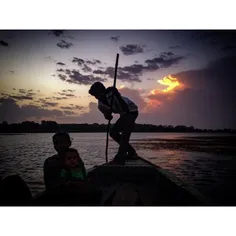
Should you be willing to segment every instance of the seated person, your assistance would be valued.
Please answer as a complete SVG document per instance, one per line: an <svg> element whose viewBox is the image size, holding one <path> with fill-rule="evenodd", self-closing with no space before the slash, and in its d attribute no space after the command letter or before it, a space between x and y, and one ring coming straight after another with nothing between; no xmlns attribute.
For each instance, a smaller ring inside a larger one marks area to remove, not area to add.
<svg viewBox="0 0 236 236"><path fill-rule="evenodd" d="M71 142L69 134L64 132L59 132L54 135L52 139L53 139L53 143L54 147L57 152L57 154L53 155L54 156L48 158L45 160L43 170L44 168L44 180L45 186L47 190L50 190L60 185L61 178L60 177L61 171L63 168L63 160L65 153L71 145Z"/></svg>
<svg viewBox="0 0 236 236"><path fill-rule="evenodd" d="M18 175L11 175L4 178L5 179L0 179L0 206L24 206L31 205L32 201L32 195L30 190L25 181Z"/></svg>
<svg viewBox="0 0 236 236"><path fill-rule="evenodd" d="M76 149L70 148L66 151L63 162L63 168L61 171L60 177L62 178L62 182L63 182L68 185L75 185L79 184L83 181L86 180L87 175L85 167L83 162L78 153Z"/></svg>
<svg viewBox="0 0 236 236"><path fill-rule="evenodd" d="M63 205L79 205L84 202L88 205L95 204L95 205L99 204L99 199L101 195L100 190L94 186L87 180L87 176L83 161L81 159L76 149L70 149L71 143L70 137L68 133L56 133L53 137L53 141L54 147L57 153L51 157L47 158L44 163L44 180L46 188L46 191L39 196L34 200L34 205L45 205L49 206L56 205L58 206ZM78 188L73 188L74 185L78 186ZM81 199L77 196L82 196L83 199ZM77 194L74 193L76 189ZM81 195L82 192L86 194Z"/></svg>

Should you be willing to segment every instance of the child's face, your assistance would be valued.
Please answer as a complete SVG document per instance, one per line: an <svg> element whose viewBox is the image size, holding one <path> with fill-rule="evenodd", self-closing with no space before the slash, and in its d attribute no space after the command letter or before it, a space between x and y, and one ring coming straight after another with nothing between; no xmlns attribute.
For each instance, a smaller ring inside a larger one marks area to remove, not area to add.
<svg viewBox="0 0 236 236"><path fill-rule="evenodd" d="M65 164L67 167L72 168L76 167L78 164L78 156L76 152L67 152L65 158Z"/></svg>

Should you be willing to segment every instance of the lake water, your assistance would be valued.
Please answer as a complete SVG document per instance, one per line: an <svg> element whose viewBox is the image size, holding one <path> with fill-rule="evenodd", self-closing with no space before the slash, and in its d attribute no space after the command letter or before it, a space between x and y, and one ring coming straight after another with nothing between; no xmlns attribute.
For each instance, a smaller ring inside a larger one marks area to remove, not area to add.
<svg viewBox="0 0 236 236"><path fill-rule="evenodd" d="M183 181L187 184L198 189L204 194L216 202L223 204L231 203L232 204L236 203L236 195L233 193L236 186L236 159L235 155L221 155L199 151L183 150L174 147L170 148L162 148L161 145L158 149L145 147L139 143L149 143L153 140L158 143L158 139L167 141L170 140L177 140L184 137L208 136L213 134L179 133L133 133L131 137L131 142L137 150L139 155L162 167L174 173ZM0 175L2 177L13 174L19 174L28 184L33 194L44 190L43 175L43 164L45 159L56 153L52 144L52 134L44 133L36 134L8 135L0 134ZM84 161L87 169L105 162L105 155L106 133L71 133L72 143L72 147L76 148L79 152L81 157ZM110 139L108 155L110 161L114 156L118 149L118 145Z"/></svg>

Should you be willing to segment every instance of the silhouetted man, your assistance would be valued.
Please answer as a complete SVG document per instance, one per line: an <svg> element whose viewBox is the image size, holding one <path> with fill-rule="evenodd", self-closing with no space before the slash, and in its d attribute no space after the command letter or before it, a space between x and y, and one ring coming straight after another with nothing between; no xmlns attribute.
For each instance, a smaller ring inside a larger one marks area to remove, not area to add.
<svg viewBox="0 0 236 236"><path fill-rule="evenodd" d="M98 108L104 115L107 120L111 120L113 118L112 113L120 114L120 118L116 122L110 132L110 136L119 144L119 149L117 154L114 159L114 162L120 164L124 164L127 153L129 157L136 157L137 155L135 150L129 143L130 136L136 119L138 116L138 109L137 105L128 98L121 95L118 90L114 87L110 87L106 88L103 84L99 82L95 82L90 88L89 93L95 97L98 101ZM111 106L112 94L113 94L113 98L112 111ZM122 132L122 134L119 133Z"/></svg>
<svg viewBox="0 0 236 236"><path fill-rule="evenodd" d="M60 177L60 173L63 167L63 157L66 151L71 146L71 142L70 137L68 133L60 132L62 133L56 133L53 137L53 143L54 147L57 152L57 154L53 155L53 156L46 159L44 163L44 182L47 190L54 188L59 186L61 181Z"/></svg>

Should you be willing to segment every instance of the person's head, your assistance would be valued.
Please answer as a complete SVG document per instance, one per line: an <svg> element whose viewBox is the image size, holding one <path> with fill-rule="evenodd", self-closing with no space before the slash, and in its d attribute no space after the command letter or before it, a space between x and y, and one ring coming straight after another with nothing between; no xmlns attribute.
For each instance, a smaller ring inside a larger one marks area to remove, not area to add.
<svg viewBox="0 0 236 236"><path fill-rule="evenodd" d="M56 133L53 137L53 142L55 150L59 153L57 154L61 154L65 153L66 150L71 146L71 142L69 134L65 132L58 132L60 133Z"/></svg>
<svg viewBox="0 0 236 236"><path fill-rule="evenodd" d="M70 148L65 152L64 161L64 163L67 168L74 168L78 165L80 157L79 159L79 155L76 149Z"/></svg>
<svg viewBox="0 0 236 236"><path fill-rule="evenodd" d="M101 82L96 82L90 87L89 94L90 94L96 98L97 100L98 98L98 100L103 98L104 97L105 97L106 88L105 87Z"/></svg>

